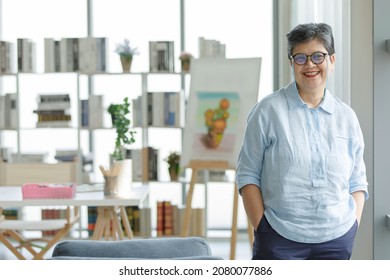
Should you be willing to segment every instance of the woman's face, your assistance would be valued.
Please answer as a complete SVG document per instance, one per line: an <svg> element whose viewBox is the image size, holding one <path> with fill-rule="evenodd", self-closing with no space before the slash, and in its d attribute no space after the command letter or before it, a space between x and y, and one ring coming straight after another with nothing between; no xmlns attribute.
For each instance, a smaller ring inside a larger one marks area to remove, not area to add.
<svg viewBox="0 0 390 280"><path fill-rule="evenodd" d="M301 93L314 93L319 92L323 93L323 91L326 85L327 72L330 73L334 70L335 58L334 54L330 56L326 55L324 60L321 64L316 64L312 62L311 57L308 58L305 64L299 65L294 62L293 63L295 78L298 88ZM321 42L316 39L305 43L298 44L294 49L293 54L294 55L299 53L307 55L311 55L316 52L327 53L326 49Z"/></svg>

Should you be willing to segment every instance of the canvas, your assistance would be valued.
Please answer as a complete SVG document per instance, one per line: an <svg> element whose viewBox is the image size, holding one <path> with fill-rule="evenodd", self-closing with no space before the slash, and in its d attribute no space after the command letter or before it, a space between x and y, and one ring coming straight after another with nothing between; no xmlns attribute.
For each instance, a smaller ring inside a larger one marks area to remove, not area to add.
<svg viewBox="0 0 390 280"><path fill-rule="evenodd" d="M251 108L258 100L261 58L225 59L211 58L209 59L194 59L191 63L191 79L190 90L187 108L186 122L184 130L184 139L183 152L180 165L184 167L189 167L190 162L194 160L209 161L227 161L230 168L234 169L242 142L248 114Z"/></svg>

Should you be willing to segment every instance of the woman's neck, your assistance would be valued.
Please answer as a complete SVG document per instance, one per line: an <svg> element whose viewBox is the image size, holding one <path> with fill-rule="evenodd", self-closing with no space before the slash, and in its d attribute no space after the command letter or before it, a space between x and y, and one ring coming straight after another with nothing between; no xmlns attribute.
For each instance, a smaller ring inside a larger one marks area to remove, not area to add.
<svg viewBox="0 0 390 280"><path fill-rule="evenodd" d="M324 96L324 90L312 92L305 92L298 90L298 93L303 101L311 108L317 108L322 101Z"/></svg>

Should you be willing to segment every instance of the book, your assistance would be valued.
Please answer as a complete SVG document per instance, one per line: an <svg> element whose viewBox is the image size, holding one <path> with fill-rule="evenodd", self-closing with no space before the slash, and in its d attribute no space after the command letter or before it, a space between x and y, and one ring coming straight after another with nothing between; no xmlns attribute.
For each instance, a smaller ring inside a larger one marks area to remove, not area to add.
<svg viewBox="0 0 390 280"><path fill-rule="evenodd" d="M36 122L36 127L39 128L70 128L71 126L71 121L63 120L52 121L54 120L50 121L40 121Z"/></svg>
<svg viewBox="0 0 390 280"><path fill-rule="evenodd" d="M82 99L80 100L81 104L81 127L86 128L90 127L89 126L89 99Z"/></svg>
<svg viewBox="0 0 390 280"><path fill-rule="evenodd" d="M32 39L26 38L18 38L17 41L17 56L18 72L22 72L27 73L35 72L36 68L36 43L31 40Z"/></svg>
<svg viewBox="0 0 390 280"><path fill-rule="evenodd" d="M90 128L100 128L104 127L104 117L103 119L104 113L104 95L99 95L95 94L89 96L88 108L93 108L92 110L88 110L88 123Z"/></svg>
<svg viewBox="0 0 390 280"><path fill-rule="evenodd" d="M98 214L97 207L95 206L88 206L87 211L87 224L88 222L87 228L89 237L90 236L92 236L95 229L95 226Z"/></svg>
<svg viewBox="0 0 390 280"><path fill-rule="evenodd" d="M5 129L6 127L6 123L5 118L6 118L5 96L1 95L0 96L0 129Z"/></svg>
<svg viewBox="0 0 390 280"><path fill-rule="evenodd" d="M164 202L162 201L158 201L156 202L157 204L156 208L157 214L157 221L156 226L157 236L160 237L164 235Z"/></svg>
<svg viewBox="0 0 390 280"><path fill-rule="evenodd" d="M55 72L56 72L56 57L55 44L55 40L52 38L44 38L44 68L46 73Z"/></svg>
<svg viewBox="0 0 390 280"><path fill-rule="evenodd" d="M173 222L172 203L169 201L163 201L163 208L164 206L163 213L164 217L163 218L163 235L165 236L169 236L173 235Z"/></svg>
<svg viewBox="0 0 390 280"><path fill-rule="evenodd" d="M14 45L12 42L4 41L0 40L0 73L13 73L14 71L14 66L13 68L14 61L13 56L14 58Z"/></svg>
<svg viewBox="0 0 390 280"><path fill-rule="evenodd" d="M151 237L152 232L151 221L151 208L149 207L143 207L139 209L140 213L140 237L142 237L146 238Z"/></svg>
<svg viewBox="0 0 390 280"><path fill-rule="evenodd" d="M6 93L5 95L4 104L5 108L4 112L4 116L5 128L10 129L16 129L18 126L18 122L17 97L16 93Z"/></svg>

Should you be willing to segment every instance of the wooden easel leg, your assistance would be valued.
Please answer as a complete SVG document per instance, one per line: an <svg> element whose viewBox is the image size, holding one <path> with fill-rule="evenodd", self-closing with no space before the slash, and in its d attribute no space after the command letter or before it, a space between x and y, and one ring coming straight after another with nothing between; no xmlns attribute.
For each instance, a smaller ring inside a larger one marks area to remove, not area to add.
<svg viewBox="0 0 390 280"><path fill-rule="evenodd" d="M184 215L183 219L182 223L183 222L181 230L181 237L185 237L189 235L189 228L191 215L192 209L192 200L195 184L197 180L197 175L198 171L197 169L193 169L189 188L186 198L186 206Z"/></svg>
<svg viewBox="0 0 390 280"><path fill-rule="evenodd" d="M237 234L237 226L238 206L238 191L236 185L234 185L234 191L233 206L232 225L231 245L230 252L230 259L233 260L235 259L236 252Z"/></svg>

